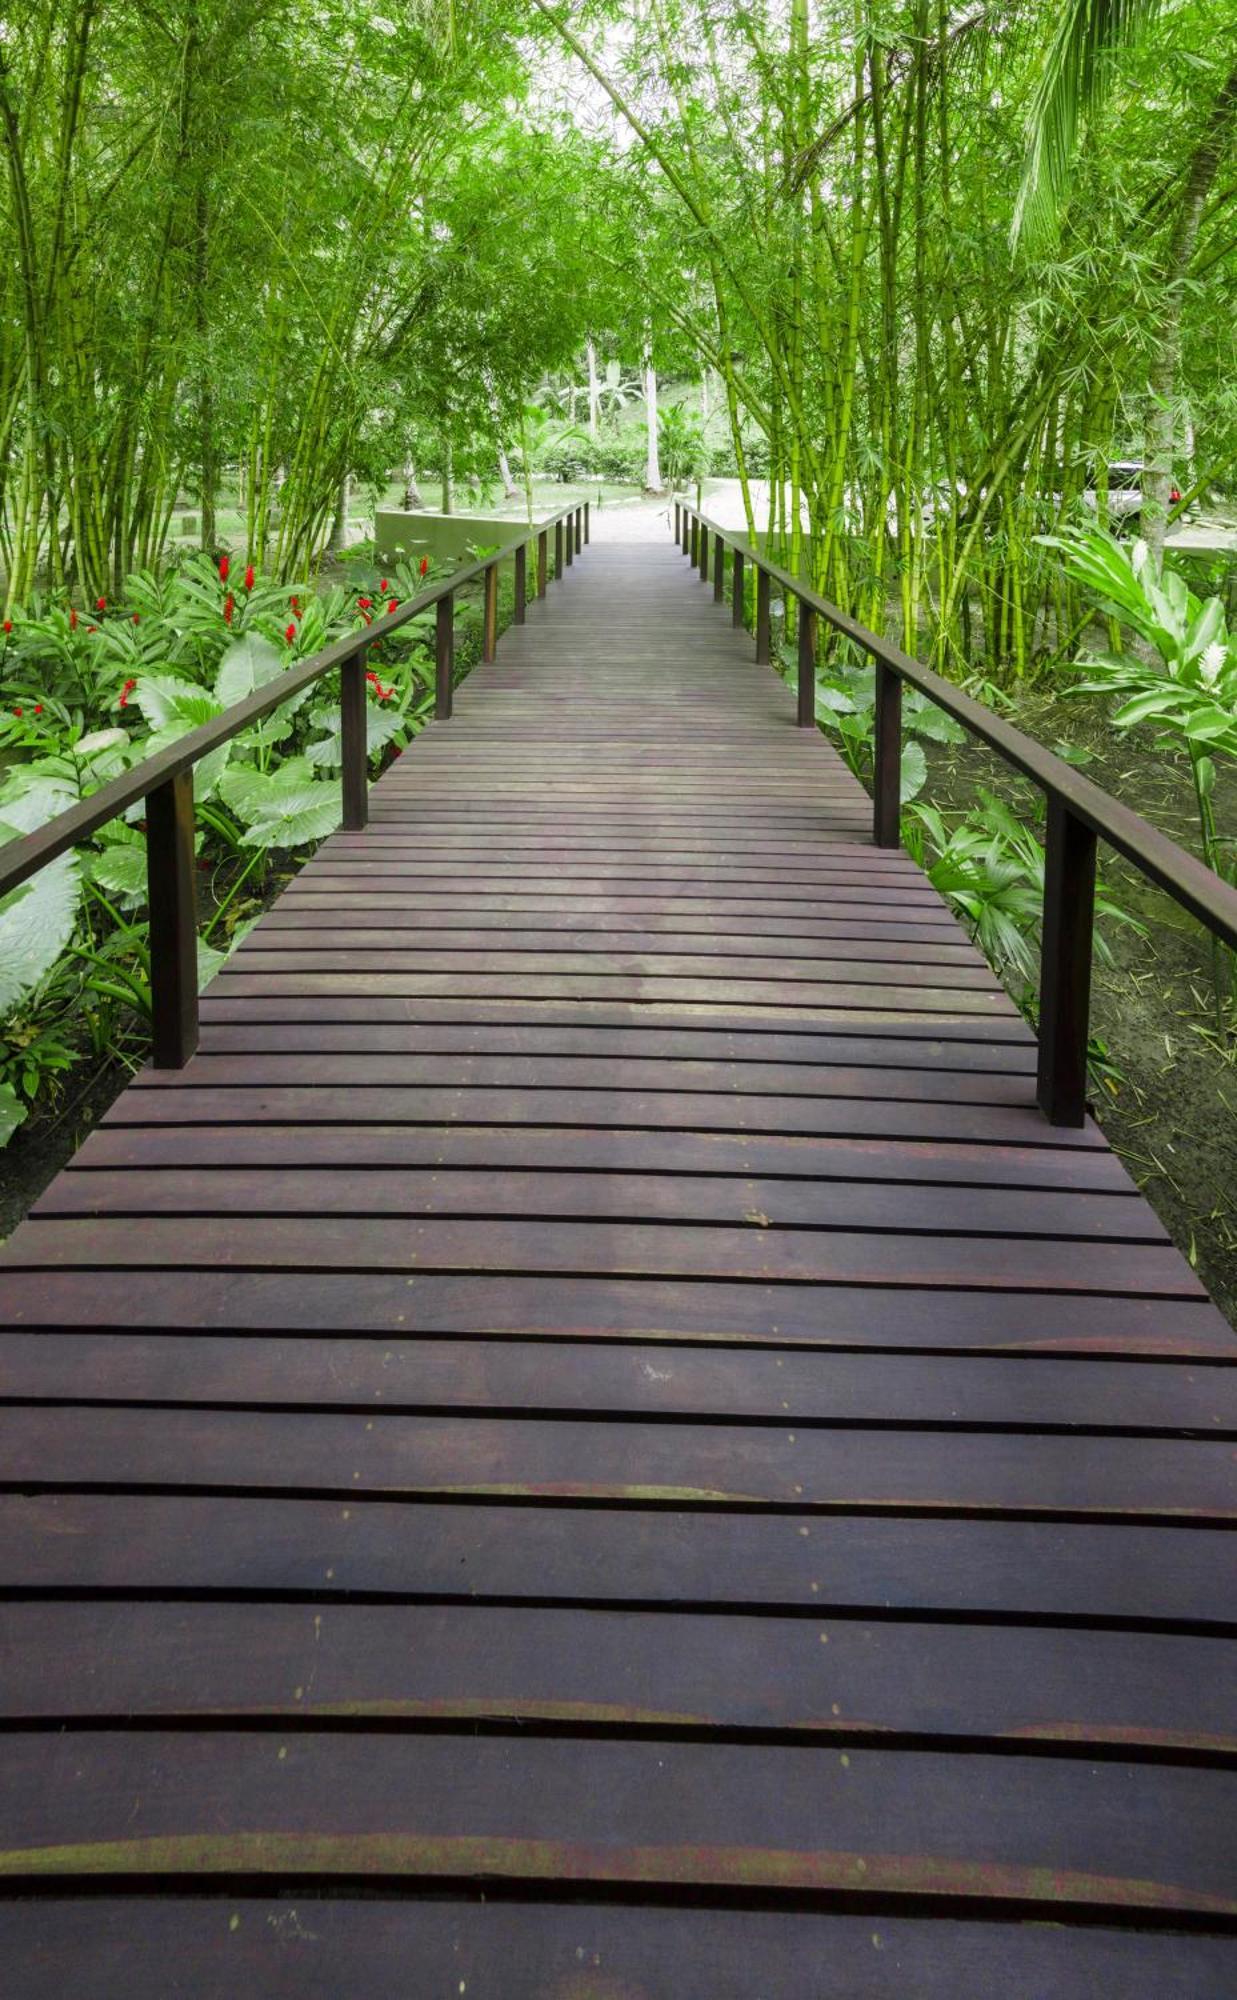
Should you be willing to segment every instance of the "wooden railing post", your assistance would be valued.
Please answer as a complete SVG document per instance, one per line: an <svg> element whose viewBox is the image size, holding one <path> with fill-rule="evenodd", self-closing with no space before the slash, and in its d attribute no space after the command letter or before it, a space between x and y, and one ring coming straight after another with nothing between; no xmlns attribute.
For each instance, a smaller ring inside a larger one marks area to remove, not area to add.
<svg viewBox="0 0 1237 2000"><path fill-rule="evenodd" d="M693 512L690 516L690 533L689 560L692 567L697 567L698 562L699 539L701 530L697 516Z"/></svg>
<svg viewBox="0 0 1237 2000"><path fill-rule="evenodd" d="M454 592L438 599L436 610L436 656L435 717L442 722L451 718L453 706L454 654Z"/></svg>
<svg viewBox="0 0 1237 2000"><path fill-rule="evenodd" d="M543 529L538 536L538 587L537 594L543 598L547 595L549 572L548 547L548 530Z"/></svg>
<svg viewBox="0 0 1237 2000"><path fill-rule="evenodd" d="M878 847L897 848L901 843L901 714L902 686L900 676L879 660L876 665L874 729L873 840Z"/></svg>
<svg viewBox="0 0 1237 2000"><path fill-rule="evenodd" d="M1060 799L1048 797L1039 1008L1038 1103L1051 1124L1080 1128L1085 1122L1097 840L1095 832L1076 817Z"/></svg>
<svg viewBox="0 0 1237 2000"><path fill-rule="evenodd" d="M677 544L681 542L681 505L677 500L674 505L674 538Z"/></svg>
<svg viewBox="0 0 1237 2000"><path fill-rule="evenodd" d="M497 628L498 560L496 556L484 573L484 603L482 659L486 662L492 661L496 655Z"/></svg>
<svg viewBox="0 0 1237 2000"><path fill-rule="evenodd" d="M720 536L715 533L714 540L714 588L713 593L715 601L722 601L724 592L725 545Z"/></svg>
<svg viewBox="0 0 1237 2000"><path fill-rule="evenodd" d="M583 543L583 505L576 507L573 518L574 528L574 547L577 554L582 551Z"/></svg>
<svg viewBox="0 0 1237 2000"><path fill-rule="evenodd" d="M709 570L709 531L703 521L700 525L698 547L698 567L701 578L707 581Z"/></svg>
<svg viewBox="0 0 1237 2000"><path fill-rule="evenodd" d="M516 625L525 624L526 608L526 545L522 543L514 551L514 605L513 620Z"/></svg>
<svg viewBox="0 0 1237 2000"><path fill-rule="evenodd" d="M757 663L768 663L771 656L771 587L768 572L762 567L757 570L756 628L755 633Z"/></svg>
<svg viewBox="0 0 1237 2000"><path fill-rule="evenodd" d="M584 541L587 545L591 539L590 501L585 500L583 514Z"/></svg>
<svg viewBox="0 0 1237 2000"><path fill-rule="evenodd" d="M365 669L366 652L363 648L341 665L341 746L342 826L345 831L360 831L366 826L368 781L367 704Z"/></svg>
<svg viewBox="0 0 1237 2000"><path fill-rule="evenodd" d="M564 534L562 517L555 522L555 580L562 580L564 573Z"/></svg>
<svg viewBox="0 0 1237 2000"><path fill-rule="evenodd" d="M150 792L145 800L152 1016L152 1064L159 1069L181 1069L193 1055L198 1042L197 943L194 855L193 773L190 768L165 781Z"/></svg>
<svg viewBox="0 0 1237 2000"><path fill-rule="evenodd" d="M745 623L745 559L741 551L736 548L732 556L732 624L737 628L742 628Z"/></svg>
<svg viewBox="0 0 1237 2000"><path fill-rule="evenodd" d="M572 517L568 515L564 521L565 533L565 558L567 566L572 566L574 559L575 536Z"/></svg>
<svg viewBox="0 0 1237 2000"><path fill-rule="evenodd" d="M684 506L682 510L682 516L680 546L683 553L688 555L690 546L690 519L688 509Z"/></svg>
<svg viewBox="0 0 1237 2000"><path fill-rule="evenodd" d="M815 611L805 603L800 602L798 609L797 714L798 727L816 728L816 639L817 617Z"/></svg>

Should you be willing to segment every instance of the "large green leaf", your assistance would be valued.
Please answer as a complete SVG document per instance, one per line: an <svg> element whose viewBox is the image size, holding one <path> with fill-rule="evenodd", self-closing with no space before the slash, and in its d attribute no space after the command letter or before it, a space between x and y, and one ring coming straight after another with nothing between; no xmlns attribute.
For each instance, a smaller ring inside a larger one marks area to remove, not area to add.
<svg viewBox="0 0 1237 2000"><path fill-rule="evenodd" d="M394 738L404 724L404 715L397 709L386 709L370 704L367 709L367 756L373 756ZM339 767L342 763L342 732L337 720L335 726L326 737L309 745L305 754L311 764L318 767Z"/></svg>
<svg viewBox="0 0 1237 2000"><path fill-rule="evenodd" d="M272 642L257 632L250 632L237 639L224 654L219 666L214 689L215 698L221 707L227 707L245 698L258 687L275 678L284 668L284 656Z"/></svg>
<svg viewBox="0 0 1237 2000"><path fill-rule="evenodd" d="M11 1085L3 1082L0 1086L0 1148L5 1147L15 1131L28 1115L28 1109Z"/></svg>
<svg viewBox="0 0 1237 2000"><path fill-rule="evenodd" d="M78 914L80 870L77 854L70 852L49 863L39 873L0 900L0 1017L6 1014L51 970L71 939ZM34 827L17 825L11 819L0 822L0 843Z"/></svg>
<svg viewBox="0 0 1237 2000"><path fill-rule="evenodd" d="M339 786L317 780L306 757L291 758L273 773L263 773L250 766L233 764L225 774L220 789L226 804L245 825L244 843L261 847L292 847L321 839L336 828L342 813Z"/></svg>
<svg viewBox="0 0 1237 2000"><path fill-rule="evenodd" d="M175 676L161 675L144 675L138 680L134 698L143 716L153 729L158 730L174 723L182 724L181 732L204 723L220 713L221 705L207 690Z"/></svg>

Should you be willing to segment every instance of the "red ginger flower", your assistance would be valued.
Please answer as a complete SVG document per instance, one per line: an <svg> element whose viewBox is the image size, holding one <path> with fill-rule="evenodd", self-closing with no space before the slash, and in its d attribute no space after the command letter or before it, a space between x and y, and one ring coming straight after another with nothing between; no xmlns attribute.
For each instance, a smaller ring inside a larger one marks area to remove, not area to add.
<svg viewBox="0 0 1237 2000"><path fill-rule="evenodd" d="M136 625L140 623L140 614L135 612L133 618L132 622Z"/></svg>
<svg viewBox="0 0 1237 2000"><path fill-rule="evenodd" d="M43 704L39 703L34 706L33 712L35 715L39 715L43 713Z"/></svg>
<svg viewBox="0 0 1237 2000"><path fill-rule="evenodd" d="M218 572L221 582L226 583L228 578L230 565L229 557L226 554L221 557L218 567Z"/></svg>
<svg viewBox="0 0 1237 2000"><path fill-rule="evenodd" d="M106 609L106 598L100 595L96 600L95 608L98 613L103 613Z"/></svg>
<svg viewBox="0 0 1237 2000"><path fill-rule="evenodd" d="M6 636L12 633L12 621L7 619L3 622L3 629Z"/></svg>
<svg viewBox="0 0 1237 2000"><path fill-rule="evenodd" d="M426 576L429 566L429 560L427 556L423 556L420 563L419 573L422 578Z"/></svg>
<svg viewBox="0 0 1237 2000"><path fill-rule="evenodd" d="M234 610L234 593L228 593L223 610L223 614L226 624L230 625L232 621Z"/></svg>
<svg viewBox="0 0 1237 2000"><path fill-rule="evenodd" d="M296 637L296 624L293 622L287 626L285 633L285 640L289 643L293 642Z"/></svg>
<svg viewBox="0 0 1237 2000"><path fill-rule="evenodd" d="M251 563L247 567L244 574L244 587L247 593L253 590L255 574L254 567Z"/></svg>
<svg viewBox="0 0 1237 2000"><path fill-rule="evenodd" d="M69 619L70 631L77 630L78 620L78 616L75 608L70 608Z"/></svg>
<svg viewBox="0 0 1237 2000"><path fill-rule="evenodd" d="M22 718L23 714L23 709L19 706L13 709L13 715L17 718Z"/></svg>
<svg viewBox="0 0 1237 2000"><path fill-rule="evenodd" d="M389 587L388 579L384 578L380 581L379 589L381 594L385 595Z"/></svg>
<svg viewBox="0 0 1237 2000"><path fill-rule="evenodd" d="M298 595L291 595L289 601L292 610L298 618L301 614L301 608Z"/></svg>
<svg viewBox="0 0 1237 2000"><path fill-rule="evenodd" d="M398 608L399 600L395 598L391 598L387 603L386 610L388 614L395 612Z"/></svg>
<svg viewBox="0 0 1237 2000"><path fill-rule="evenodd" d="M368 610L372 608L373 601L370 597L364 596L359 596L357 601L359 610Z"/></svg>

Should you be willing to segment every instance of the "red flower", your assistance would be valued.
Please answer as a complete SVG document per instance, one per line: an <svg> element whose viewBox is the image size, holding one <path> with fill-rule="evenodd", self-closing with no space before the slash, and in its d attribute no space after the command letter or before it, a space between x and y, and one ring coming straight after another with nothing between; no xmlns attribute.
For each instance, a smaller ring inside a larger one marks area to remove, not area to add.
<svg viewBox="0 0 1237 2000"><path fill-rule="evenodd" d="M3 622L3 630L6 636L12 633L12 621L7 619Z"/></svg>
<svg viewBox="0 0 1237 2000"><path fill-rule="evenodd" d="M20 707L15 707L12 712L15 717L20 719L23 715L23 709Z"/></svg>
<svg viewBox="0 0 1237 2000"><path fill-rule="evenodd" d="M229 626L232 621L234 610L234 595L229 593L224 604L223 613L226 622Z"/></svg>
<svg viewBox="0 0 1237 2000"><path fill-rule="evenodd" d="M285 632L285 640L289 643L293 642L296 637L296 627L295 623L289 623Z"/></svg>
<svg viewBox="0 0 1237 2000"><path fill-rule="evenodd" d="M291 609L299 616L301 609L298 596L292 595L289 600Z"/></svg>
<svg viewBox="0 0 1237 2000"><path fill-rule="evenodd" d="M385 595L389 587L389 581L385 578L381 580L379 587L380 594Z"/></svg>
<svg viewBox="0 0 1237 2000"><path fill-rule="evenodd" d="M93 633L97 632L98 628L95 624L90 624L87 629L89 633Z"/></svg>
<svg viewBox="0 0 1237 2000"><path fill-rule="evenodd" d="M419 573L422 578L426 576L429 566L429 560L427 556L423 556L420 563Z"/></svg>
<svg viewBox="0 0 1237 2000"><path fill-rule="evenodd" d="M140 623L140 614L134 612L132 622L136 625Z"/></svg>
<svg viewBox="0 0 1237 2000"><path fill-rule="evenodd" d="M255 573L253 565L251 563L246 569L244 575L244 587L247 593L253 590Z"/></svg>
<svg viewBox="0 0 1237 2000"><path fill-rule="evenodd" d="M394 686L384 689L377 674L371 670L366 671L366 680L372 684L379 699L384 702L390 699L395 693Z"/></svg>
<svg viewBox="0 0 1237 2000"><path fill-rule="evenodd" d="M40 703L35 705L33 712L36 715L43 713L43 704Z"/></svg>
<svg viewBox="0 0 1237 2000"><path fill-rule="evenodd" d="M136 687L136 679L130 678L124 684L124 692L128 693Z"/></svg>
<svg viewBox="0 0 1237 2000"><path fill-rule="evenodd" d="M387 603L386 610L388 614L395 612L398 608L399 600L392 597Z"/></svg>
<svg viewBox="0 0 1237 2000"><path fill-rule="evenodd" d="M70 608L69 618L70 630L72 631L77 629L78 621L78 616L75 608Z"/></svg>
<svg viewBox="0 0 1237 2000"><path fill-rule="evenodd" d="M360 596L357 601L359 609L363 611L371 609L373 602L371 598L364 596Z"/></svg>
<svg viewBox="0 0 1237 2000"><path fill-rule="evenodd" d="M220 581L226 583L229 573L230 564L229 558L226 554L219 560L218 570Z"/></svg>
<svg viewBox="0 0 1237 2000"><path fill-rule="evenodd" d="M96 599L95 608L97 612L101 614L106 611L106 599L103 595Z"/></svg>

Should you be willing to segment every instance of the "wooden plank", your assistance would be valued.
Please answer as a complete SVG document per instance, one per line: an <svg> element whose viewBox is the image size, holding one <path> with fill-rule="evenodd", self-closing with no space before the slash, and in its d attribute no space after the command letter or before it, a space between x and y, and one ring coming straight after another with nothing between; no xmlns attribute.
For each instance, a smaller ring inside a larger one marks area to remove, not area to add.
<svg viewBox="0 0 1237 2000"><path fill-rule="evenodd" d="M1105 1150L907 1140L852 1139L763 1132L648 1130L614 1127L605 1134L605 1166L612 1172L749 1176L816 1183L881 1182L922 1190L934 1185L1060 1191L1085 1201L1091 1190L1139 1200L1119 1162ZM197 1166L235 1169L336 1167L362 1171L400 1169L398 1186L407 1172L420 1168L599 1171L597 1135L590 1127L453 1125L127 1124L106 1122L89 1136L71 1169ZM54 1187L42 1201L56 1200L61 1190Z"/></svg>
<svg viewBox="0 0 1237 2000"><path fill-rule="evenodd" d="M1051 1239L965 1235L911 1236L872 1232L780 1230L611 1222L359 1218L345 1235L323 1227L324 1218L200 1216L191 1219L153 1216L136 1233L123 1218L28 1219L3 1253L7 1269L87 1268L266 1269L604 1274L850 1285L969 1286L995 1291L1106 1292L1161 1298L1207 1298L1199 1280L1173 1246L1074 1241L1067 1264Z"/></svg>
<svg viewBox="0 0 1237 2000"><path fill-rule="evenodd" d="M0 1341L0 1398L23 1400L337 1408L592 1414L807 1425L856 1423L1071 1432L1135 1431L1232 1438L1237 1432L1237 1369L1189 1364L1001 1356L692 1347L584 1340L556 1342L550 1352L540 1341L416 1338L166 1335L125 1330L112 1333L8 1333Z"/></svg>
<svg viewBox="0 0 1237 2000"><path fill-rule="evenodd" d="M1066 1133L1047 1125L1033 1108L874 1101L864 1083L862 1095L838 1099L641 1092L637 1090L558 1091L354 1086L345 1094L326 1095L309 1086L271 1086L258 1090L227 1090L187 1084L173 1095L148 1089L124 1093L105 1115L107 1124L175 1122L179 1125L241 1123L451 1124L572 1126L596 1132L619 1128L751 1131L826 1137L905 1139L1070 1151L1076 1155L1105 1147L1102 1135L1092 1126Z"/></svg>
<svg viewBox="0 0 1237 2000"><path fill-rule="evenodd" d="M1035 1054L1030 1042L808 1032L781 1033L754 1028L740 1033L710 1027L613 1025L585 1020L574 1024L546 1022L525 1018L498 1022L456 1021L369 1022L361 1035L353 1024L328 1019L275 1024L218 1021L204 1029L200 1055L310 1052L501 1057L545 1056L641 1059L652 1062L702 1062L732 1065L793 1067L793 1081L814 1067L833 1065L898 1070L992 1073L1035 1078Z"/></svg>
<svg viewBox="0 0 1237 2000"><path fill-rule="evenodd" d="M810 1746L565 1741L287 1732L287 1739L223 1732L76 1733L15 1734L0 1769L1 1873L8 1876L177 1876L184 1872L267 1875L376 1875L447 1881L482 1874L510 1880L723 1889L789 1889L815 1896L899 1897L1083 1912L1132 1910L1223 1917L1237 1915L1227 1814L1233 1800L1230 1774L1207 1769L853 1749L840 1755Z"/></svg>
<svg viewBox="0 0 1237 2000"><path fill-rule="evenodd" d="M526 1336L553 1341L578 1338L819 1348L1195 1358L1231 1364L1234 1344L1228 1323L1202 1299L1156 1299L1085 1293L987 1293L968 1289L766 1285L636 1279L407 1274L196 1270L190 1287L177 1269L62 1271L49 1267L24 1272L8 1265L0 1292L0 1324L18 1328L96 1327L297 1331L307 1337L347 1330L405 1336L411 1331L462 1336Z"/></svg>
<svg viewBox="0 0 1237 2000"><path fill-rule="evenodd" d="M1237 1745L1237 1715L1227 1641L1169 1634L910 1622L883 1624L691 1614L446 1605L326 1605L61 1601L0 1604L0 1715L9 1720L277 1716L326 1724L384 1720L663 1729L694 1736L720 1729L862 1742L889 1738L1048 1745L1078 1751L1231 1753Z"/></svg>
<svg viewBox="0 0 1237 2000"><path fill-rule="evenodd" d="M1013 1018L1013 1004L996 991L968 991L905 980L863 984L827 980L733 979L721 975L693 977L616 968L608 973L487 972L375 971L254 970L252 960L243 967L224 967L217 976L219 987L230 995L281 997L291 995L417 998L423 996L505 997L512 994L552 1001L595 998L635 999L654 981L658 999L774 1007L857 1010L867 1014L911 1013L928 1019L938 1013Z"/></svg>
<svg viewBox="0 0 1237 2000"><path fill-rule="evenodd" d="M656 1509L419 1502L101 1494L0 1495L0 1591L21 1593L98 1591L304 1597L316 1604L344 1597L653 1606L776 1608L806 1616L856 1614L870 1622L900 1616L1041 1620L1232 1631L1237 1592L1235 1537L1192 1528L948 1517L840 1516L804 1522L792 1515Z"/></svg>
<svg viewBox="0 0 1237 2000"><path fill-rule="evenodd" d="M907 1233L954 1231L959 1220L958 1191L946 1183L916 1187L887 1182L780 1180L677 1174L444 1169L440 1163L432 1169L405 1169L395 1178L383 1169L158 1167L106 1174L76 1170L61 1175L31 1211L38 1216L244 1215L541 1217L565 1221L616 1219L768 1228L867 1229ZM1145 1205L1130 1196L973 1187L967 1192L966 1233L1166 1243L1164 1227Z"/></svg>
<svg viewBox="0 0 1237 2000"><path fill-rule="evenodd" d="M1010 1516L1220 1522L1237 1518L1232 1445L1224 1442L1091 1437L1083 1451L1069 1436L971 1432L963 1448L952 1433L872 1428L790 1430L780 1427L470 1417L173 1410L132 1410L87 1406L26 1409L0 1433L0 1484L25 1491L56 1488L311 1493L326 1495L468 1496L643 1505L778 1507L802 1512L986 1513Z"/></svg>
<svg viewBox="0 0 1237 2000"><path fill-rule="evenodd" d="M867 1067L757 1064L627 1057L619 1070L606 1058L556 1056L454 1056L393 1054L367 1047L344 1052L264 1053L253 1055L209 1054L183 1073L147 1069L134 1081L137 1089L163 1090L185 1086L218 1089L266 1088L308 1084L335 1092L361 1087L451 1086L456 1089L602 1090L617 1087L631 1091L746 1098L753 1095L813 1100L866 1095L873 1099L1031 1106L1034 1087L1029 1077L880 1067L870 1074Z"/></svg>
<svg viewBox="0 0 1237 2000"><path fill-rule="evenodd" d="M168 1968L174 1965L177 1995L192 2000L261 1993L265 2000L350 2000L397 1993L414 2000L465 1990L469 2000L708 2000L857 2000L994 2000L1095 2000L1231 2000L1237 1948L1225 1937L1029 1922L975 1922L732 1909L610 1908L594 1903L519 1903L472 1900L350 1899L338 1890L325 1900L302 1884L294 1903L247 1894L197 1898L100 1895L0 1903L7 1964L23 2000L62 2000L90 1966L90 2000L140 2000L167 1993Z"/></svg>

